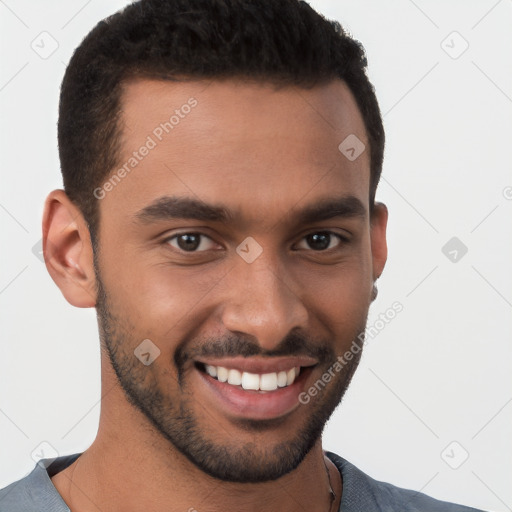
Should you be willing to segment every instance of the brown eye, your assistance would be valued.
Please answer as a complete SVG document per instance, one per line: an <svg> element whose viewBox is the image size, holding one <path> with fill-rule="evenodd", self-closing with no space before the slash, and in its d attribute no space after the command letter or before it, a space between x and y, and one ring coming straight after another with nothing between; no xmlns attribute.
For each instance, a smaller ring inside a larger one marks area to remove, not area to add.
<svg viewBox="0 0 512 512"><path fill-rule="evenodd" d="M327 232L318 232L307 235L302 239L299 245L299 248L304 249L311 249L315 251L322 251L334 248L340 244L342 240L341 236L331 232L325 231ZM307 245L305 248L304 246L300 247L300 246L304 241Z"/></svg>
<svg viewBox="0 0 512 512"><path fill-rule="evenodd" d="M212 248L216 244L208 237L200 233L182 233L172 236L165 241L177 249L187 252L201 252Z"/></svg>

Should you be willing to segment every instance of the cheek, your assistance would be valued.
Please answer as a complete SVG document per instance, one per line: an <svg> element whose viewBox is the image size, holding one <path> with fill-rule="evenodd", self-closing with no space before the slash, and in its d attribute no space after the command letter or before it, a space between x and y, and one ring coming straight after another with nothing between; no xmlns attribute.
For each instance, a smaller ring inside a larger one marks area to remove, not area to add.
<svg viewBox="0 0 512 512"><path fill-rule="evenodd" d="M116 303L122 307L123 314L135 327L137 335L160 341L164 346L168 344L169 338L178 339L191 325L199 326L202 315L206 314L205 305L209 303L208 296L215 293L215 286L222 278L225 273L213 265L208 269L195 270L190 267L180 267L163 264L151 264L133 261L131 268L118 269L109 275L108 289Z"/></svg>
<svg viewBox="0 0 512 512"><path fill-rule="evenodd" d="M370 259L364 256L360 256L331 267L317 267L314 272L301 271L300 282L304 301L311 315L319 321L334 334L342 332L351 333L360 328L366 317L370 303L369 299L372 285Z"/></svg>

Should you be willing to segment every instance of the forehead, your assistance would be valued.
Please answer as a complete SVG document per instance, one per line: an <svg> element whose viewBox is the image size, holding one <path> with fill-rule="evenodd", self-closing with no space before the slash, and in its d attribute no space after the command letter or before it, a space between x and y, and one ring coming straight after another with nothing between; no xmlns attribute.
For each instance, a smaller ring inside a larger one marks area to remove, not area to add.
<svg viewBox="0 0 512 512"><path fill-rule="evenodd" d="M344 82L337 80L311 88L287 87L277 88L271 84L232 80L206 82L202 81L177 82L154 80L136 80L125 84L122 99L121 128L121 151L119 164L110 177L111 185L100 207L107 214L132 214L162 195L184 196L224 205L242 215L250 217L252 212L267 212L269 216L282 210L288 210L300 202L309 201L332 194L357 196L367 207L369 180L369 149L363 120L352 94Z"/></svg>

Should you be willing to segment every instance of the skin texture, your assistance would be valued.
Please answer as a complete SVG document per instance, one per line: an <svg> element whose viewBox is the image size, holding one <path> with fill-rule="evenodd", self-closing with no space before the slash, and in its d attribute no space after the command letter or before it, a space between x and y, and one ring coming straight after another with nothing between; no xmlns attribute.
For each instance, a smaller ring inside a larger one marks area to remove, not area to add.
<svg viewBox="0 0 512 512"><path fill-rule="evenodd" d="M369 212L369 150L350 162L338 149L339 143L353 133L368 147L363 121L348 87L338 80L306 89L232 80L207 82L173 82L141 80L127 83L123 97L121 166L152 136L157 145L100 200L99 254L94 258L86 222L62 190L54 191L47 197L43 225L47 269L67 300L76 307L97 307L102 349L102 401L99 431L95 443L73 464L52 480L71 510L133 511L149 507L154 511L273 510L292 511L300 504L306 510L326 512L330 503L320 435L323 425L341 399L359 359L339 372L311 402L268 422L229 414L212 399L193 360L211 352L243 355L263 362L278 354L313 356L317 361L303 386L306 390L325 373L365 327L373 284L385 265L387 209L381 203ZM228 221L184 219L137 220L136 213L163 196L195 199L233 212ZM325 200L351 197L357 198L363 207L362 215L342 216L307 223L299 222L300 211ZM192 97L198 103L167 133L158 141L153 131ZM134 348L149 338L161 352L151 365L143 365L134 355ZM204 233L199 252L185 252L173 237L178 233ZM264 251L249 264L235 250L248 237L254 238ZM307 234L332 232L327 250L316 250ZM331 480L339 506L342 484L338 471L328 462Z"/></svg>

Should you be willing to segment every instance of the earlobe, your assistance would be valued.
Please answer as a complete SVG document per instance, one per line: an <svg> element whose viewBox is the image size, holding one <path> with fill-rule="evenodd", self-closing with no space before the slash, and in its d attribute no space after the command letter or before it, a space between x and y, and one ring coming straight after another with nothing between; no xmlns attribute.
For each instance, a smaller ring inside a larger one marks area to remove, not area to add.
<svg viewBox="0 0 512 512"><path fill-rule="evenodd" d="M88 227L79 208L71 201L63 190L54 190L48 196L45 203L43 218L43 249L46 267L52 278L59 288L68 302L77 307L94 307L96 303L96 278L94 270L92 246Z"/></svg>
<svg viewBox="0 0 512 512"><path fill-rule="evenodd" d="M383 271L387 258L387 247L386 232L388 216L388 211L385 204L376 202L371 215L371 242L373 271L373 279L374 281L379 278Z"/></svg>

